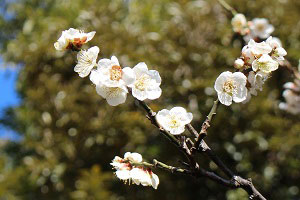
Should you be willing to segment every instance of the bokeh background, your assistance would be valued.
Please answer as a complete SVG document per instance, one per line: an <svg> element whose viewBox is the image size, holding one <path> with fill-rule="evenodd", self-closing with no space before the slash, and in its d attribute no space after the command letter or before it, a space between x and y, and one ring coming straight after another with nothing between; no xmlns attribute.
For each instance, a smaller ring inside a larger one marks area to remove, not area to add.
<svg viewBox="0 0 300 200"><path fill-rule="evenodd" d="M232 63L239 55L242 47L241 38L233 34L230 22L232 16L218 4L217 0L112 0L2 0L0 4L0 48L3 65L7 67L13 66L17 73L16 86L19 104L5 108L1 113L1 136L8 132L18 136L0 140L0 200L7 200L103 200L159 199L172 200L205 199L212 200L242 200L248 198L243 190L230 190L204 178L197 180L156 170L161 182L158 189L133 185L125 185L115 177L109 164L115 155L121 156L128 151L141 153L146 160L158 159L172 165L179 166L178 159L184 159L177 151L147 120L134 102L132 97L128 96L126 103L112 108L98 95L88 78L82 79L72 70L76 63L76 52L56 52L53 45L63 30L73 27L89 31L97 30L96 37L84 47L98 45L101 50L99 57L117 56L123 66L132 66L144 60L150 68L159 71L163 81L161 86L163 91L160 99L149 102L154 110L169 108L176 105L185 107L194 114L193 126L199 129L216 96L213 87L215 79L223 71L233 71ZM247 104L234 104L229 107L221 105L210 129L207 141L228 166L240 175L252 178L254 183L267 198L275 200L300 200L299 184L300 180L300 117L283 112L278 109L278 103L283 100L281 96L283 83L293 80L288 72L283 68L276 71L264 86L264 90ZM250 20L256 17L267 17L275 27L273 35L279 37L288 53L287 59L297 67L300 56L300 0L227 0L230 4ZM199 155L200 166L224 176L207 158ZM0 98L5 100L7 93L3 93L8 85L2 80Z"/></svg>

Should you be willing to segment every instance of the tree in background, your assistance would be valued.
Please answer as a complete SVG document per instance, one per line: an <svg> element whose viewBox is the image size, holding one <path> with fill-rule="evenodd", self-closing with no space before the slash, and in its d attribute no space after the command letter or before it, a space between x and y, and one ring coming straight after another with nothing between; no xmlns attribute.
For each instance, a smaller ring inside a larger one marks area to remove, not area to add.
<svg viewBox="0 0 300 200"><path fill-rule="evenodd" d="M100 45L100 53L102 57L109 57L113 54L119 57L122 63L132 66L141 61L145 61L151 68L159 71L163 81L162 86L164 92L159 100L151 103L151 107L158 110L171 105L187 105L194 116L194 126L199 130L202 122L212 105L216 95L213 91L212 87L217 76L228 68L239 55L242 45L239 38L232 33L229 14L215 1L117 1L104 0L100 1L44 1L22 0L14 2L3 2L5 9L1 21L1 50L5 59L18 64L22 64L17 85L22 101L21 105L8 111L2 122L17 131L24 138L19 142L6 142L1 145L1 156L0 197L6 199L151 199L155 198L174 199L190 199L194 197L210 199L240 199L247 198L242 190L230 191L206 179L191 181L186 177L159 173L161 184L157 191L147 188L123 186L112 174L109 164L115 155L120 155L127 151L137 151L147 158L156 158L178 166L177 158L181 156L174 149L142 116L133 100L112 108L96 94L94 87L88 80L80 79L72 71L76 63L75 54L68 52L62 53L56 52L52 45L62 30L68 27L79 27L87 31L97 30L97 35L88 45ZM240 174L253 178L258 188L270 199L296 199L299 194L297 183L299 176L299 116L288 115L277 108L281 94L282 86L290 77L284 68L274 73L265 86L263 92L246 105L236 104L230 107L221 106L209 132L208 141L229 166ZM299 19L299 2L295 0L276 2L271 3L262 1L232 1L231 5L251 19L255 17L267 17L276 28L275 35L281 38L288 52L288 57L295 65L299 57L299 32L296 27ZM199 162L206 168L216 171L216 166L203 158Z"/></svg>

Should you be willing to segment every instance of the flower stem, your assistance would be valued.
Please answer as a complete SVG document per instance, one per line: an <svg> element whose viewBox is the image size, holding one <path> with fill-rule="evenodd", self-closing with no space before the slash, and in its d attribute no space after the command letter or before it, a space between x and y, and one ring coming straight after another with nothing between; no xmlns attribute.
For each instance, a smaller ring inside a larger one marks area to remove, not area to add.
<svg viewBox="0 0 300 200"><path fill-rule="evenodd" d="M237 14L237 11L232 7L224 0L218 0L219 3L227 10L231 12L233 16Z"/></svg>

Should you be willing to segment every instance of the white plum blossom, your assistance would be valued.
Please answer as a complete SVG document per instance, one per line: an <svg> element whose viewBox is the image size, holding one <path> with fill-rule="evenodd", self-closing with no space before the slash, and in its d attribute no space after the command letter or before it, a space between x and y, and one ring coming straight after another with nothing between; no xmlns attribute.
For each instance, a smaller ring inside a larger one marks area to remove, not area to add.
<svg viewBox="0 0 300 200"><path fill-rule="evenodd" d="M251 99L251 95L257 96L257 90L262 91L263 84L264 84L268 77L268 74L266 74L260 71L256 73L257 72L251 71L250 71L248 75L248 81L250 86L248 88L247 98L241 103L246 103Z"/></svg>
<svg viewBox="0 0 300 200"><path fill-rule="evenodd" d="M279 63L275 61L267 54L263 54L260 58L255 60L252 64L252 68L254 71L258 71L259 70L265 73L269 73L278 69Z"/></svg>
<svg viewBox="0 0 300 200"><path fill-rule="evenodd" d="M138 185L148 186L152 186L156 190L159 184L159 179L157 175L153 173L151 169L150 168L146 168L141 165L137 166L135 165L142 163L142 156L138 153L136 153L126 152L123 159L117 156L113 159L113 160L111 164L116 171L115 173L118 178L126 183L128 181Z"/></svg>
<svg viewBox="0 0 300 200"><path fill-rule="evenodd" d="M160 87L161 82L161 78L157 70L148 70L148 68L146 64L142 62L136 65L133 69L136 78L134 82L128 86L132 88L132 95L139 100L144 101L142 100L148 99L153 100L159 98L161 95L162 91Z"/></svg>
<svg viewBox="0 0 300 200"><path fill-rule="evenodd" d="M263 18L254 18L250 24L250 27L251 33L254 37L258 37L262 39L265 39L269 37L274 30L274 29L273 25L269 24L269 21L267 19Z"/></svg>
<svg viewBox="0 0 300 200"><path fill-rule="evenodd" d="M247 96L247 87L246 89L247 78L243 73L239 72L232 73L232 72L227 71L222 73L221 73L217 79L216 79L214 87L218 94L218 98L221 103L227 106L231 105L233 101L237 103L239 103L245 100Z"/></svg>
<svg viewBox="0 0 300 200"><path fill-rule="evenodd" d="M296 79L295 82L289 82L285 83L283 87L285 88L284 92L283 93L283 97L285 98L285 102L281 102L279 105L279 108L293 114L299 114L300 112L300 80Z"/></svg>
<svg viewBox="0 0 300 200"><path fill-rule="evenodd" d="M158 112L156 116L156 118L158 122L164 129L168 131L172 134L174 135L178 135L184 132L185 128L185 125L190 123L192 121L193 117L192 113L187 113L187 112L184 108L180 107L175 107L170 110L164 109Z"/></svg>
<svg viewBox="0 0 300 200"><path fill-rule="evenodd" d="M254 71L250 71L248 77L248 82L249 82L251 86L248 91L251 94L256 96L257 94L257 90L262 91L263 84L264 84L268 77L268 74L266 74L262 72L261 71L256 73Z"/></svg>
<svg viewBox="0 0 300 200"><path fill-rule="evenodd" d="M112 162L111 165L116 169L116 173L115 173L117 177L121 180L126 182L126 181L130 179L130 171L132 168L132 167L129 162L125 162L125 159L120 158L119 156L115 156L115 157Z"/></svg>
<svg viewBox="0 0 300 200"><path fill-rule="evenodd" d="M148 169L139 168L135 168L130 171L130 175L133 183L137 185L141 185L140 184L144 186L151 186L155 189L157 189L159 183L159 179L157 175L152 172L152 171Z"/></svg>
<svg viewBox="0 0 300 200"><path fill-rule="evenodd" d="M141 154L137 153L126 152L124 155L124 159L126 159L133 162L138 163L142 162L142 158Z"/></svg>
<svg viewBox="0 0 300 200"><path fill-rule="evenodd" d="M247 26L247 22L246 18L243 14L239 13L235 15L234 16L232 19L231 23L233 27L233 31L241 34L242 35L246 34L248 30Z"/></svg>
<svg viewBox="0 0 300 200"><path fill-rule="evenodd" d="M248 44L243 47L242 51L242 55L244 59L245 63L247 63L251 65L254 60L258 57L259 57L264 54L268 54L271 53L272 49L272 47L268 44L265 42L257 43L253 40L251 39L248 43Z"/></svg>
<svg viewBox="0 0 300 200"><path fill-rule="evenodd" d="M288 112L295 115L300 113L300 95L296 93L289 89L285 89L283 93L283 98L284 96L286 103L282 102L279 104L279 108Z"/></svg>
<svg viewBox="0 0 300 200"><path fill-rule="evenodd" d="M96 64L99 51L100 51L98 47L97 46L93 46L95 47L90 48L86 51L87 50L82 50L77 54L77 58L78 62L74 69L75 72L79 72L78 73L80 77L84 77L88 76L91 71Z"/></svg>
<svg viewBox="0 0 300 200"><path fill-rule="evenodd" d="M135 79L135 76L133 71L130 67L121 68L118 59L114 56L112 56L111 59L103 59L99 60L98 65L96 70L92 70L90 77L91 81L96 85L100 82L104 85L108 87L119 87L126 86L133 83Z"/></svg>
<svg viewBox="0 0 300 200"><path fill-rule="evenodd" d="M100 82L98 82L98 83L96 86L96 91L99 95L105 99L106 99L107 103L112 106L116 106L120 104L125 103L127 96L128 90L126 86L114 87L109 87Z"/></svg>
<svg viewBox="0 0 300 200"><path fill-rule="evenodd" d="M284 60L284 56L288 55L287 54L287 53L285 49L281 47L281 43L279 39L279 42L278 39L274 38L271 35L266 41L267 44L270 45L273 50L272 53L272 58L276 60L277 61L282 61Z"/></svg>
<svg viewBox="0 0 300 200"><path fill-rule="evenodd" d="M265 41L258 43L257 43L253 40L251 39L248 44L249 47L251 51L254 56L258 56L264 54L268 54L272 51L272 47L267 43Z"/></svg>
<svg viewBox="0 0 300 200"><path fill-rule="evenodd" d="M91 40L94 36L96 32L94 31L88 33L84 33L83 31L72 28L71 28L68 30L63 31L61 36L60 37L57 42L55 42L54 46L56 50L60 51L68 49L74 49L72 48L79 49L80 49L82 45L86 43Z"/></svg>

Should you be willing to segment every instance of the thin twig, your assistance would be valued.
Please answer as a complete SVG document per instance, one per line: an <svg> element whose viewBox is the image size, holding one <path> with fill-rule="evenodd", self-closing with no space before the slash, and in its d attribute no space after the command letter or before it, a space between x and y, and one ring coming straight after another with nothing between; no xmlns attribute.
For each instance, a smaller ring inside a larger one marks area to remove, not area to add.
<svg viewBox="0 0 300 200"><path fill-rule="evenodd" d="M238 12L232 7L224 0L218 0L219 3L227 10L231 12L233 16L237 14Z"/></svg>
<svg viewBox="0 0 300 200"><path fill-rule="evenodd" d="M192 152L194 152L199 149L201 141L203 140L206 135L207 137L207 130L210 126L210 121L211 123L212 117L216 114L216 110L218 105L218 102L220 101L216 100L213 105L210 111L202 125L200 133L199 133L197 138L196 139L196 140L192 149Z"/></svg>

